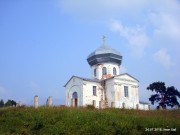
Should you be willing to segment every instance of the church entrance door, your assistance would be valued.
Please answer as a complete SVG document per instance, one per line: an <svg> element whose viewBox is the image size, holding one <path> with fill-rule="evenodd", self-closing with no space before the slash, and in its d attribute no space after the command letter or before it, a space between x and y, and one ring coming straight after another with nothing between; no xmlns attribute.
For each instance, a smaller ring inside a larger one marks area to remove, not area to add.
<svg viewBox="0 0 180 135"><path fill-rule="evenodd" d="M72 103L73 107L77 107L78 105L78 96L77 92L74 92L72 95L73 105Z"/></svg>
<svg viewBox="0 0 180 135"><path fill-rule="evenodd" d="M74 99L75 103L74 106L77 107L77 103L78 99L76 98Z"/></svg>

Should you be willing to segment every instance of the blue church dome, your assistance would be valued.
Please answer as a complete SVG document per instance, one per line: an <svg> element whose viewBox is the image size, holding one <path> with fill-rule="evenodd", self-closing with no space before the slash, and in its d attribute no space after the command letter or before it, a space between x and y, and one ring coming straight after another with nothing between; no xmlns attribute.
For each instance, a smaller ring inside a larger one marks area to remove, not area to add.
<svg viewBox="0 0 180 135"><path fill-rule="evenodd" d="M88 56L87 60L90 66L97 65L95 64L108 63L115 63L119 65L121 65L122 57L122 56L120 52L116 50L111 48L105 44L105 36L103 39L103 45L102 45Z"/></svg>

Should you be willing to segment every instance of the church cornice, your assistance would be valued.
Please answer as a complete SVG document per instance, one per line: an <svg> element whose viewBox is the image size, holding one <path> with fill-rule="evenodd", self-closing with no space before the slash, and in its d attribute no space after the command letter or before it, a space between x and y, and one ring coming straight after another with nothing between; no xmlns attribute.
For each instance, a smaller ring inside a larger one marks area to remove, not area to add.
<svg viewBox="0 0 180 135"><path fill-rule="evenodd" d="M133 80L121 78L115 78L118 80L128 82L132 82L136 83L138 82Z"/></svg>
<svg viewBox="0 0 180 135"><path fill-rule="evenodd" d="M119 78L117 77L121 77L125 75L126 75L130 77L135 80L137 80L133 82L137 82L135 83L139 82L139 80L127 73L123 73L123 74L118 75L110 77L111 78L104 79L104 81L112 79L116 78L114 79L122 79L124 78ZM129 80L128 78L127 80ZM132 81L133 81L133 80L132 79Z"/></svg>
<svg viewBox="0 0 180 135"><path fill-rule="evenodd" d="M114 83L114 85L119 85L117 86L125 85L129 85L133 88L138 88L139 86L137 85L133 85L125 83L116 83L118 82Z"/></svg>

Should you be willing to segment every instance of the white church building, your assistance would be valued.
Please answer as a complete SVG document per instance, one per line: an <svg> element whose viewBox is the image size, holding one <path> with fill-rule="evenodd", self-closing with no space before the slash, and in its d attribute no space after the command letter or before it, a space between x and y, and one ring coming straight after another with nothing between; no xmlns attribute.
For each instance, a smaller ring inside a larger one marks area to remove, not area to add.
<svg viewBox="0 0 180 135"><path fill-rule="evenodd" d="M122 108L132 109L149 110L151 106L147 103L141 102L139 100L138 83L139 81L134 77L127 73L120 74L120 71L121 67L120 67L122 60L122 56L120 52L107 46L105 41L105 37L103 37L103 44L97 49L93 52L87 57L87 61L91 68L92 72L92 77L90 78L85 78L76 76L72 76L69 80L65 85L66 93L66 106L80 107L83 106L92 105L96 108L109 108L107 107Z"/></svg>

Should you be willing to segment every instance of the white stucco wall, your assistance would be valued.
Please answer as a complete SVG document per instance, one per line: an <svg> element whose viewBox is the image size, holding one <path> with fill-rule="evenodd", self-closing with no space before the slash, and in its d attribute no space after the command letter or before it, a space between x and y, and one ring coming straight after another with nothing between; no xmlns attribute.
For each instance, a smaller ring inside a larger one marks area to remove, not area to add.
<svg viewBox="0 0 180 135"><path fill-rule="evenodd" d="M118 64L112 63L103 63L101 64L92 66L91 68L92 72L92 78L96 78L100 80L100 78L101 80L103 75L102 74L102 68L105 67L107 68L107 74L111 74L109 75L114 76L113 73L113 69L115 66L116 70L116 74L119 75L120 73L120 69ZM96 67L96 76L94 76L94 70Z"/></svg>
<svg viewBox="0 0 180 135"><path fill-rule="evenodd" d="M93 104L93 100L97 101L96 102L95 108L99 108L99 101L101 101L101 95L103 95L102 90L101 92L102 87L101 87L100 83L95 82L85 81L76 77L73 77L68 83L66 86L66 106L72 106L71 100L72 98L72 94L75 92L77 92L78 96L78 106L82 106L91 105ZM96 86L96 96L93 95L93 86Z"/></svg>
<svg viewBox="0 0 180 135"><path fill-rule="evenodd" d="M99 101L101 101L101 94L102 96L101 88L102 88L100 84L95 82L84 81L83 90L83 99L84 103L83 101L83 106L90 105L94 104L93 103L93 101L94 99L96 103L95 107L98 108L99 108ZM93 95L93 86L96 86L96 95Z"/></svg>
<svg viewBox="0 0 180 135"><path fill-rule="evenodd" d="M65 88L66 88L66 104L67 106L71 106L72 93L73 94L75 92L77 92L78 96L78 106L82 106L83 104L83 92L82 94L83 86L82 88L83 84L83 81L81 79L74 77L72 78L71 79L68 83Z"/></svg>
<svg viewBox="0 0 180 135"><path fill-rule="evenodd" d="M143 110L149 110L149 108L148 104L141 104L139 103L138 86L138 81L132 77L127 74L123 74L123 75L116 76L105 81L105 92L104 90L100 83L83 80L77 77L72 77L70 81L67 83L66 88L66 105L68 106L72 106L71 101L73 92L77 92L78 96L78 106L82 106L93 105L93 100L94 100L96 104L95 105L96 108L100 108L100 101L102 104L102 100L105 100L105 93L106 95L107 103L108 107L123 108L123 106L128 109L137 109L137 105L138 105L138 109ZM128 86L128 97L125 97L124 90L124 86ZM96 86L96 95L93 95L93 86Z"/></svg>
<svg viewBox="0 0 180 135"><path fill-rule="evenodd" d="M138 87L138 81L131 77L125 74L126 75L123 75L117 76L111 79L107 80L106 85L106 90L108 102L108 106L111 107L111 103L114 102L114 107L118 108L122 108L124 106L121 104L125 103L125 108L127 108L132 109L132 108L136 109L136 105L139 104ZM128 97L125 97L124 92L124 86L127 86L128 88Z"/></svg>

